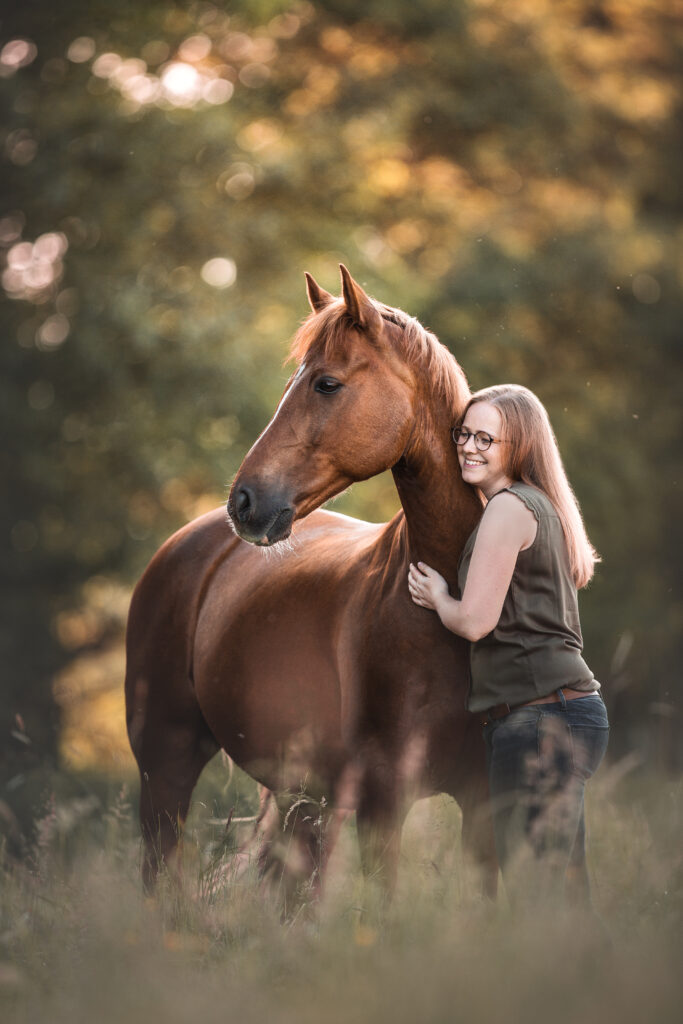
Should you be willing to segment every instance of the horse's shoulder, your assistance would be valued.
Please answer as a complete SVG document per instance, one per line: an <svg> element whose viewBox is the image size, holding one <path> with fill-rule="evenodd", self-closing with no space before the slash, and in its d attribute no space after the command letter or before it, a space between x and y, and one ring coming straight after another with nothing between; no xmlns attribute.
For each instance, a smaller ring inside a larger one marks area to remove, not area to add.
<svg viewBox="0 0 683 1024"><path fill-rule="evenodd" d="M172 534L160 547L150 561L140 582L151 577L164 576L184 564L191 564L198 568L205 564L209 564L240 542L229 524L224 507L211 511L189 522Z"/></svg>

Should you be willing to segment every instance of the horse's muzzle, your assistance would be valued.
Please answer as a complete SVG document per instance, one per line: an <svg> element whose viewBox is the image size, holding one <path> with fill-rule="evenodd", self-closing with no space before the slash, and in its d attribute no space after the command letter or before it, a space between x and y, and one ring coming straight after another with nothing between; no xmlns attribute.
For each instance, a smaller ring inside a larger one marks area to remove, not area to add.
<svg viewBox="0 0 683 1024"><path fill-rule="evenodd" d="M290 534L294 517L294 508L279 497L258 495L254 488L241 484L233 489L227 504L227 511L236 532L245 541L262 546L269 546L287 538Z"/></svg>

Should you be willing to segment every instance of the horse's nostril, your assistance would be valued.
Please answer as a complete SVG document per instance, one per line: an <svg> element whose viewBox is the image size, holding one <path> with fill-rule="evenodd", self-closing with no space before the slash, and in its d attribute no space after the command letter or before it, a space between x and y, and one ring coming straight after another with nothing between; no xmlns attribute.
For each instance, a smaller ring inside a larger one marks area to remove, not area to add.
<svg viewBox="0 0 683 1024"><path fill-rule="evenodd" d="M247 521L253 507L253 497L250 492L246 487L242 487L236 494L234 505L236 515L239 522L243 523Z"/></svg>

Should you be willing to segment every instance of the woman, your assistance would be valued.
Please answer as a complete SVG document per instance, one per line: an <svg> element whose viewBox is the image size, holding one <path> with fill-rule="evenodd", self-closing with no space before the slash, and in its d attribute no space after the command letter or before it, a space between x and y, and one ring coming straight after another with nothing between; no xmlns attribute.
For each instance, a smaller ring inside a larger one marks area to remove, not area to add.
<svg viewBox="0 0 683 1024"><path fill-rule="evenodd" d="M445 579L423 562L409 568L409 591L416 604L436 611L445 627L471 641L471 682L467 708L481 715L486 747L496 846L506 888L512 902L543 900L562 893L569 863L581 866L584 894L589 896L584 853L584 785L602 760L607 745L608 722L599 684L584 661L576 591L590 581L597 556L586 535L578 505L567 480L547 412L533 393L518 385L500 385L474 393L453 433L464 481L480 489L487 503L480 523L465 545L458 571L460 599L450 597Z"/></svg>

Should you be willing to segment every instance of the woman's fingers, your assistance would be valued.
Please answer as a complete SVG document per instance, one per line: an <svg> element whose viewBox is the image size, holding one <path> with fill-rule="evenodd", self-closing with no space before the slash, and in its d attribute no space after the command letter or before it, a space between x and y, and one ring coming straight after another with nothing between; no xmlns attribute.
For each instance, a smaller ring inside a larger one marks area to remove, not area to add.
<svg viewBox="0 0 683 1024"><path fill-rule="evenodd" d="M428 609L432 609L433 605L430 592L430 587L432 580L423 570L436 574L434 570L429 569L424 563L419 563L416 567L412 562L409 567L408 580L408 587L410 595L414 603L420 606Z"/></svg>
<svg viewBox="0 0 683 1024"><path fill-rule="evenodd" d="M413 602L423 607L431 608L431 604L427 595L416 588L411 587L409 588L411 599L412 597Z"/></svg>

